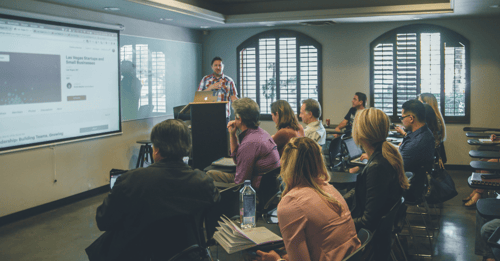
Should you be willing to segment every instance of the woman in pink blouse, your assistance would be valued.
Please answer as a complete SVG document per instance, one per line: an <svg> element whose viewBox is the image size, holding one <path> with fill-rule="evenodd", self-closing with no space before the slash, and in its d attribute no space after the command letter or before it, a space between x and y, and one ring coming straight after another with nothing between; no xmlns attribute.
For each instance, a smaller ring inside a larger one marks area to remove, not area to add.
<svg viewBox="0 0 500 261"><path fill-rule="evenodd" d="M324 164L320 146L310 138L302 137L300 138L292 138L289 143L285 146L281 160L281 176L285 185L281 201L278 206L278 217L280 229L285 245L287 254L281 257L274 251L266 253L257 250L257 260L304 260L324 261L341 260L360 247L361 243L357 237L355 227L348 206L338 191L327 182L331 180Z"/></svg>

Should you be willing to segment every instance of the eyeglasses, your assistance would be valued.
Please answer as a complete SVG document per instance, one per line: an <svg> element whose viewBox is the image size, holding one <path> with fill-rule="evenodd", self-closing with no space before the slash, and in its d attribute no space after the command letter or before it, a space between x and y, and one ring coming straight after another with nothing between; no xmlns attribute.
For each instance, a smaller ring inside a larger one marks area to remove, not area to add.
<svg viewBox="0 0 500 261"><path fill-rule="evenodd" d="M401 121L405 118L413 115L407 115L405 116L399 116L399 118Z"/></svg>

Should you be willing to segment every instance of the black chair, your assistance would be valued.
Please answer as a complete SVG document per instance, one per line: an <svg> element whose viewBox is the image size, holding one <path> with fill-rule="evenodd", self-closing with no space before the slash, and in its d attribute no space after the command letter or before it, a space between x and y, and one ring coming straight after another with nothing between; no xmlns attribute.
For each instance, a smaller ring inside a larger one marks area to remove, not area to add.
<svg viewBox="0 0 500 261"><path fill-rule="evenodd" d="M259 188L256 192L259 202L257 206L257 213L261 214L269 210L273 206L273 202L277 199L280 194L280 185L278 181L278 177L280 173L281 167L279 167L258 176L262 176Z"/></svg>
<svg viewBox="0 0 500 261"><path fill-rule="evenodd" d="M369 244L372 238L372 234L367 230L362 228L357 234L358 238L361 242L361 246L356 250L348 256L343 259L342 261L361 261L365 250L367 245Z"/></svg>
<svg viewBox="0 0 500 261"><path fill-rule="evenodd" d="M403 197L398 201L397 201L386 215L381 218L373 236L373 242L372 246L374 251L373 252L373 258L370 260L377 260L375 261L384 260L388 260L389 256L393 255L391 248L393 244L392 235L393 237L393 230L396 218L400 207L404 201Z"/></svg>
<svg viewBox="0 0 500 261"><path fill-rule="evenodd" d="M432 239L434 238L434 234L433 229L439 229L439 227L432 226L433 223L429 207L426 200L425 195L427 191L427 175L429 167L421 167L415 171L413 176L410 181L410 189L405 192L405 205L410 206L416 207L417 211L407 211L406 214L414 214L419 216L422 218L423 226L418 226L412 225L407 216L405 219L408 229L409 234L403 234L408 235L415 241L415 237L424 237L428 238L429 244L430 254L420 253L417 248L417 244L413 244L417 256L430 257L432 256L433 248ZM426 234L424 235L415 235L413 228L418 229L424 229ZM422 205L424 209L421 210Z"/></svg>
<svg viewBox="0 0 500 261"><path fill-rule="evenodd" d="M331 170L341 167L343 162L341 153L342 147L342 137L337 137L331 141L328 151L329 160L330 166L329 166ZM335 162L336 158L337 158L340 157L340 161L336 163Z"/></svg>
<svg viewBox="0 0 500 261"><path fill-rule="evenodd" d="M189 120L190 120L190 115L185 113L182 113L181 115L180 111L187 105L183 105L179 106L173 107L174 117L174 119Z"/></svg>

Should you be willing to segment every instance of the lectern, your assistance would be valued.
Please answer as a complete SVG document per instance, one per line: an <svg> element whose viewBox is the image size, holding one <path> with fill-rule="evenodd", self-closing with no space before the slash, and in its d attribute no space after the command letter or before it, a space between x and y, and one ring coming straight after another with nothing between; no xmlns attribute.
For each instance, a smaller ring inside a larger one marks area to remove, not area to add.
<svg viewBox="0 0 500 261"><path fill-rule="evenodd" d="M208 166L214 161L222 157L226 157L228 153L227 122L226 124L226 107L227 101L223 102L209 102L205 103L193 102L187 105L180 113L185 113L190 109L191 123L192 145L192 164L194 168L203 169Z"/></svg>

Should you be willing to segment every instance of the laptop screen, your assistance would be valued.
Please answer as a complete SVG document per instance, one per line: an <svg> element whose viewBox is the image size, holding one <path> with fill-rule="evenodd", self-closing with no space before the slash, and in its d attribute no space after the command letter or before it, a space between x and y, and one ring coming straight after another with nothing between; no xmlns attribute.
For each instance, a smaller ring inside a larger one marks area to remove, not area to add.
<svg viewBox="0 0 500 261"><path fill-rule="evenodd" d="M110 178L110 188L112 189L118 177L122 175L121 174L117 174L115 175L111 175Z"/></svg>
<svg viewBox="0 0 500 261"><path fill-rule="evenodd" d="M363 152L361 148L357 146L352 138L350 138L343 141L345 142L345 143L351 160L355 159L359 157L360 157Z"/></svg>

